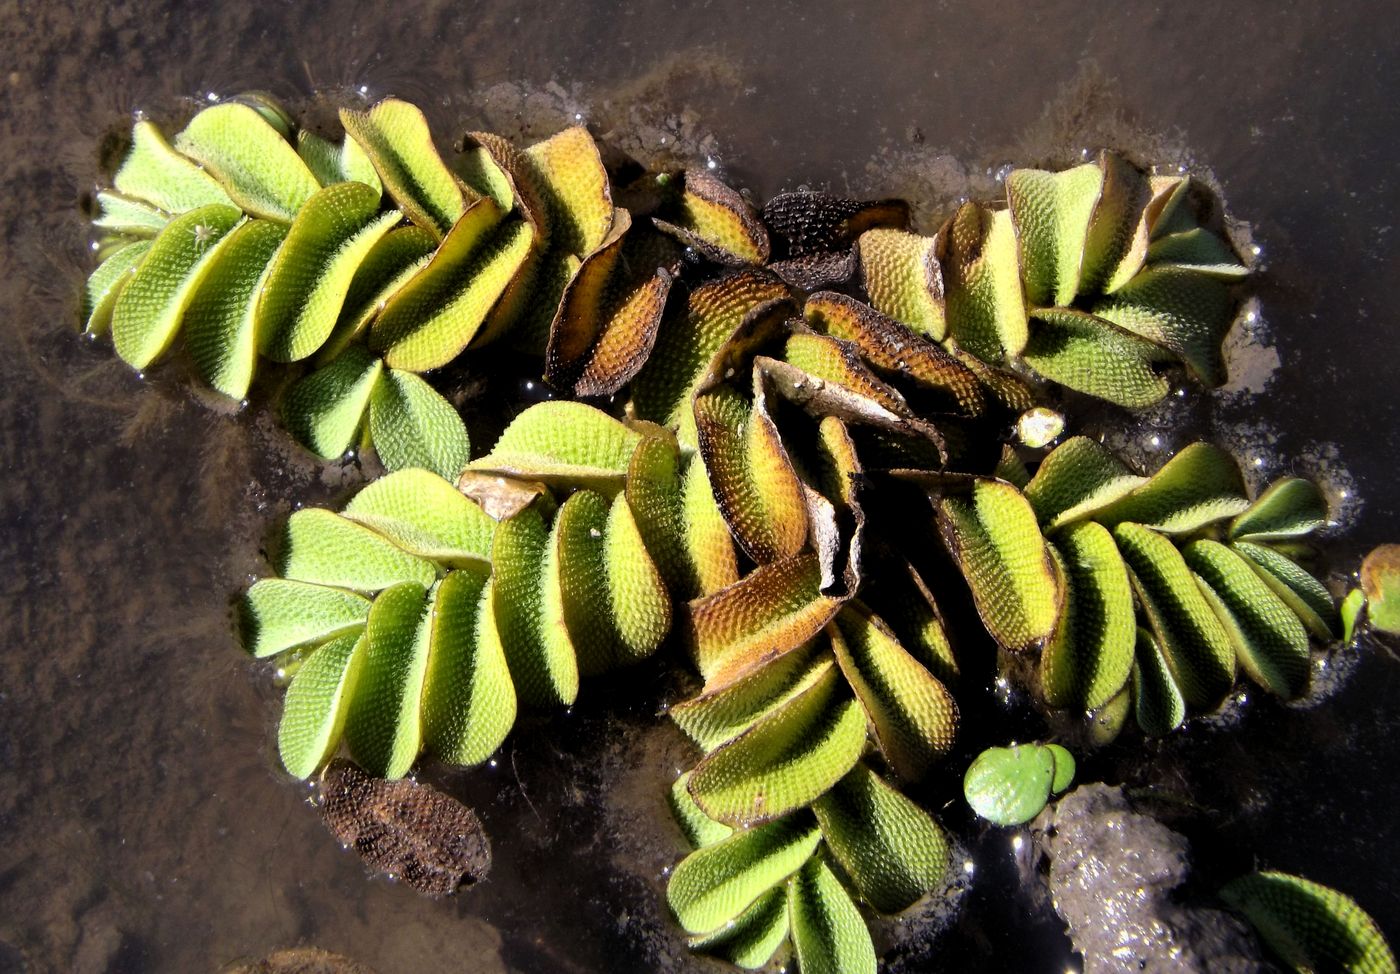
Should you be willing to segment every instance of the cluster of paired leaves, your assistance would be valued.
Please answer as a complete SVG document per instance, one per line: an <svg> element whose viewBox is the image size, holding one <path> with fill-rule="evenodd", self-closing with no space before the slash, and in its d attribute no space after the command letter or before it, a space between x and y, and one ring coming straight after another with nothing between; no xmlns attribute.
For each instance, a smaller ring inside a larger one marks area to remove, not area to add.
<svg viewBox="0 0 1400 974"><path fill-rule="evenodd" d="M1266 691L1288 699L1303 694L1310 674L1309 638L1330 642L1338 633L1337 612L1329 591L1294 559L1307 555L1306 538L1327 522L1327 505L1315 485L1299 478L1283 478L1251 501L1236 461L1204 442L1189 445L1149 478L1136 474L1096 441L1076 436L1050 453L1024 487L993 478L977 478L936 498L941 530L964 571L983 622L1002 647L1017 653L1040 648L1038 690L1051 707L1106 711L1120 725L1130 706L1144 732L1160 735L1182 724L1188 709L1214 710L1234 687L1237 667Z"/></svg>
<svg viewBox="0 0 1400 974"><path fill-rule="evenodd" d="M930 337L994 364L1019 364L1060 385L1129 407L1143 407L1164 398L1169 387L1161 365L1180 362L1202 383L1215 386L1225 379L1220 344L1235 315L1229 285L1248 273L1224 235L1217 201L1187 175L1149 175L1109 152L1096 161L1057 173L1031 169L1012 170L1006 178L1007 201L1004 209L968 201L931 238L882 227L862 234L857 251L871 305Z"/></svg>
<svg viewBox="0 0 1400 974"><path fill-rule="evenodd" d="M1331 598L1290 556L1326 513L1312 487L1289 479L1250 503L1232 461L1207 447L1191 447L1150 480L1134 474L1092 442L1070 439L1030 479L1002 438L1044 379L1130 407L1160 400L1173 362L1208 384L1221 379L1220 342L1235 312L1229 284L1245 274L1209 197L1186 176L1151 177L1111 154L1063 173L1013 170L1004 209L967 203L931 238L915 234L903 201L854 202L817 193L786 193L758 208L706 171L651 174L602 154L582 127L522 150L489 133L470 133L446 161L417 108L394 99L342 115L339 143L297 128L276 104L255 95L202 109L170 144L150 122L137 122L130 154L98 201L103 262L87 283L88 331L111 330L118 353L139 370L161 356L182 328L193 366L215 390L242 399L259 358L311 366L286 392L281 411L292 434L326 459L367 441L392 473L360 491L341 512L300 510L287 521L274 576L253 584L241 605L246 646L292 673L278 739L287 770L309 778L342 746L374 775L402 777L423 752L460 765L483 762L509 733L519 704L570 705L584 676L650 656L671 635L690 652L704 686L669 712L702 755L673 788L674 807L696 849L674 871L667 898L696 945L756 968L790 945L804 972L874 970L876 956L859 907L895 913L942 885L949 851L941 826L899 790L929 773L953 748L959 667L929 584L928 531L936 525L994 638L1011 651L1041 648L1040 687L1051 706L1136 713L1145 729L1160 733L1225 696L1238 663L1267 689L1291 697L1307 683L1307 630L1324 639L1334 625ZM552 390L614 405L545 401L520 412L488 454L472 459L462 417L422 376L494 341L538 355ZM974 780L993 814L1010 821L1067 783L1068 753L1034 745L995 755Z"/></svg>

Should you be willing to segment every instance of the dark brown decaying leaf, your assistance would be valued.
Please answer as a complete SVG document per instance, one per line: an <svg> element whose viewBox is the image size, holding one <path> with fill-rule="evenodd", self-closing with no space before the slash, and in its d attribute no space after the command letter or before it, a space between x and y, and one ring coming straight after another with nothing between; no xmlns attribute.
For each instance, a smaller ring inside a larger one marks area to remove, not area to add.
<svg viewBox="0 0 1400 974"><path fill-rule="evenodd" d="M389 780L374 778L349 761L337 760L329 765L321 780L321 814L328 828L342 843L355 850L371 868L390 874L424 895L440 898L486 878L492 864L489 840L476 814L456 799L411 779Z"/></svg>
<svg viewBox="0 0 1400 974"><path fill-rule="evenodd" d="M735 266L767 263L771 250L768 234L754 209L740 193L705 170L683 172L678 179L680 189L664 201L653 221L657 227L717 263Z"/></svg>
<svg viewBox="0 0 1400 974"><path fill-rule="evenodd" d="M636 375L652 351L673 277L679 268L679 253L673 244L642 225L634 227L627 212L620 209L609 237L586 259L566 289L551 327L545 357L545 379L554 387L581 396L600 396L613 394Z"/></svg>
<svg viewBox="0 0 1400 974"><path fill-rule="evenodd" d="M861 233L876 227L902 229L909 223L909 206L904 200L857 201L815 192L793 192L774 197L762 208L762 218L773 234L773 259L768 268L795 287L809 291L846 281L853 276L856 266L854 244Z"/></svg>

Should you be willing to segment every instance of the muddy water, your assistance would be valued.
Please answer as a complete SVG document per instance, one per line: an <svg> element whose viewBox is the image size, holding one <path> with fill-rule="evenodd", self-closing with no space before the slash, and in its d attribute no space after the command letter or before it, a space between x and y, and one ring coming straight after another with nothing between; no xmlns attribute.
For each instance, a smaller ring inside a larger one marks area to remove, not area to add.
<svg viewBox="0 0 1400 974"><path fill-rule="evenodd" d="M662 871L679 853L679 838L661 821L655 785L689 758L651 714L660 667L599 688L575 714L528 717L494 767L444 779L480 810L497 843L495 876L469 895L438 904L376 879L335 846L268 750L277 694L228 637L228 597L262 568L260 542L294 502L323 503L360 479L356 467L326 469L297 455L256 406L233 416L188 391L175 364L142 380L71 329L75 293L88 267L77 201L97 176L102 141L137 109L175 119L193 96L259 87L312 106L316 92L398 94L424 104L441 133L483 124L511 134L545 134L579 114L612 140L651 159L709 157L760 196L800 185L912 197L931 215L964 193L992 194L1001 164L1067 160L1102 144L1211 170L1262 251L1258 319L1235 339L1230 387L1147 418L1119 439L1145 457L1201 430L1237 448L1262 475L1290 470L1323 478L1349 517L1336 542L1343 554L1400 534L1395 350L1400 59L1394 9L1380 4L933 3L626 3L529 7L516 3L319 4L11 3L1 6L0 229L0 565L0 944L0 971L211 971L284 945L310 943L349 954L383 972L718 969L688 958L656 902ZM1400 935L1400 868L1386 850L1397 785L1399 664L1379 653L1348 654L1327 670L1330 699L1317 708L1252 704L1229 726L1200 726L1165 746L1108 754L1096 770L1107 777L1195 798L1215 810L1194 829L1208 878L1260 862L1350 889L1395 937ZM1068 955L1051 918L1029 919L1005 836L969 833L976 868L961 917L935 938L928 919L894 953L894 968L1063 969Z"/></svg>

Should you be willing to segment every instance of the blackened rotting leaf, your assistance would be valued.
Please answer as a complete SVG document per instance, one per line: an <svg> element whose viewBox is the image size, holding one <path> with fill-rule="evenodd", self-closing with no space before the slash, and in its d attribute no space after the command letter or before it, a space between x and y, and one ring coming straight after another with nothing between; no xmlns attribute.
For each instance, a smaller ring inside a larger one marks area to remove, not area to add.
<svg viewBox="0 0 1400 974"><path fill-rule="evenodd" d="M909 206L904 200L857 201L818 192L781 193L762 208L762 219L771 231L773 242L772 270L790 284L804 290L815 290L848 280L855 272L853 245L862 232L876 227L903 229L909 224Z"/></svg>
<svg viewBox="0 0 1400 974"><path fill-rule="evenodd" d="M356 851L371 867L399 879L417 891L433 898L450 895L463 885L472 885L485 878L491 867L491 852L488 838L476 814L459 801L424 784L407 779L389 780L374 778L351 762L338 760L331 763L321 779L321 813L328 828L343 843Z"/></svg>

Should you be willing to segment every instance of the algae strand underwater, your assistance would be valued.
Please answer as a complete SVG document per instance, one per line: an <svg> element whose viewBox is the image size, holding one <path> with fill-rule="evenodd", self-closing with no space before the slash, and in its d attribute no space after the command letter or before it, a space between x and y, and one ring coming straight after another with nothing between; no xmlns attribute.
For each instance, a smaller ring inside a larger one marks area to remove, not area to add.
<svg viewBox="0 0 1400 974"><path fill-rule="evenodd" d="M274 410L289 436L328 464L351 457L383 472L338 509L298 508L271 547L271 569L240 596L237 630L251 656L274 661L286 684L276 750L290 777L355 781L358 795L430 762L477 767L496 755L524 709L567 708L607 675L649 660L680 692L665 712L693 746L689 771L656 779L692 849L677 848L665 900L692 948L748 969L792 961L803 973L875 971L879 954L870 924L957 894L954 849L979 830L1032 824L1104 747L1140 748L1218 713L1250 685L1281 700L1306 699L1317 660L1392 630L1396 580L1382 549L1352 587L1325 570L1316 535L1329 521L1328 501L1313 482L1288 476L1252 492L1234 456L1208 441L1189 444L1156 470L1140 470L1076 427L1076 413L1105 404L1131 419L1183 382L1215 387L1227 379L1222 347L1248 293L1250 271L1222 203L1203 181L1107 151L1067 170L1010 169L1001 200L962 203L931 233L914 226L907 203L796 191L757 204L705 167L651 173L577 126L530 146L471 131L444 154L418 108L395 98L340 111L341 132L309 131L272 97L256 92L202 107L173 138L139 118L120 166L93 198L95 267L83 292L83 326L137 371L177 361L217 396ZM1248 950L1300 969L1395 970L1386 940L1355 900L1302 878L1266 871L1237 877L1220 893ZM382 869L409 862L441 896L491 857L475 815L447 796L414 793L415 818L355 809L354 844ZM474 402L454 394L452 372L467 360L525 362L547 391L542 401ZM1018 693L1017 726L1039 726L1044 742L1019 741L987 708L989 683ZM473 409L495 412L505 425L483 451L471 433ZM469 822L474 853L453 866L451 822Z"/></svg>

